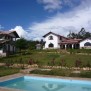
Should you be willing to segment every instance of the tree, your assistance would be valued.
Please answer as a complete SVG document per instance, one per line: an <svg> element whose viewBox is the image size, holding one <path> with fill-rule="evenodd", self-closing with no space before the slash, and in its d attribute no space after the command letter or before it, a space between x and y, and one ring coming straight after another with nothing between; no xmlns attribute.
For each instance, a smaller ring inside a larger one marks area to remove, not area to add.
<svg viewBox="0 0 91 91"><path fill-rule="evenodd" d="M23 38L21 38L17 40L15 44L17 48L21 49L19 50L27 49L27 40Z"/></svg>
<svg viewBox="0 0 91 91"><path fill-rule="evenodd" d="M71 32L66 36L69 38L77 38L78 36L76 33L72 32Z"/></svg>
<svg viewBox="0 0 91 91"><path fill-rule="evenodd" d="M77 33L71 32L67 35L68 38L72 38L75 39L73 38L84 39L90 37L91 37L91 33L87 32L86 31L84 28L80 28L82 29Z"/></svg>
<svg viewBox="0 0 91 91"><path fill-rule="evenodd" d="M28 48L29 50L33 50L36 49L36 44L40 43L38 42L40 41L34 41L30 40L29 42L28 40Z"/></svg>
<svg viewBox="0 0 91 91"><path fill-rule="evenodd" d="M45 44L45 41L44 43L43 39L41 39L40 43L42 47L42 49Z"/></svg>
<svg viewBox="0 0 91 91"><path fill-rule="evenodd" d="M84 39L86 34L86 32L84 28L80 28L82 29L78 32L78 38L80 38Z"/></svg>

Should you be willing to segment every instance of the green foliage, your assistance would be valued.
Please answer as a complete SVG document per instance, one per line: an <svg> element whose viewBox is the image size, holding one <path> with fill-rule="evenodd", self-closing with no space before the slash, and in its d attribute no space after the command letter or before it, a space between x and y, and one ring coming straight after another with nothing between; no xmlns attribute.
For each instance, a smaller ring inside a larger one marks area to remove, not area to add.
<svg viewBox="0 0 91 91"><path fill-rule="evenodd" d="M36 44L40 43L38 42L40 41L28 41L28 50L35 50L36 48Z"/></svg>
<svg viewBox="0 0 91 91"><path fill-rule="evenodd" d="M7 67L9 68L1 66L0 67L0 77L8 75L14 74L19 72L19 69L17 68L13 68Z"/></svg>
<svg viewBox="0 0 91 91"><path fill-rule="evenodd" d="M71 53L70 54L80 53L84 53L89 54L91 53L91 49L70 49L66 50Z"/></svg>
<svg viewBox="0 0 91 91"><path fill-rule="evenodd" d="M21 38L17 40L15 44L17 45L15 46L21 50L27 50L25 49L29 50L33 50L36 49L36 44L38 44L40 42L38 41L27 40L23 38Z"/></svg>
<svg viewBox="0 0 91 91"><path fill-rule="evenodd" d="M91 71L85 71L87 72L83 71L82 71L80 75L80 77L91 78Z"/></svg>
<svg viewBox="0 0 91 91"><path fill-rule="evenodd" d="M18 53L14 55L8 56L10 57L0 58L0 62L5 63L10 63L8 62L13 63L11 62L16 63L20 63L20 59L22 58L22 62L26 64L28 64L31 58L33 61L34 62L35 62L39 65L48 65L53 66L53 65L57 66L61 66L74 67L75 65L76 60L80 59L80 60L82 63L82 65L80 65L86 67L86 65L90 66L87 64L88 61L91 66L91 55L83 54L79 55L81 54L64 54L55 52L51 51L53 52L38 51L34 51L34 53L32 50L32 53L25 54L25 52L21 54L22 53ZM32 63L31 61L30 64Z"/></svg>
<svg viewBox="0 0 91 91"><path fill-rule="evenodd" d="M50 75L61 76L68 76L70 74L70 70L65 69L67 70L58 69L46 70L42 70L36 69L38 70L34 70L29 73L38 74Z"/></svg>
<svg viewBox="0 0 91 91"><path fill-rule="evenodd" d="M27 49L27 40L23 39L25 38L21 38L17 40L15 44L17 48L21 49L19 50Z"/></svg>
<svg viewBox="0 0 91 91"><path fill-rule="evenodd" d="M73 73L72 70L66 69L57 69L47 70L43 70L37 69L30 72L31 73L36 74L49 75L61 76L72 77L80 77L87 78L91 78L91 71L81 71L81 73Z"/></svg>
<svg viewBox="0 0 91 91"><path fill-rule="evenodd" d="M69 38L77 38L84 39L90 37L91 37L91 33L90 32L86 32L84 28L80 28L82 29L77 33L71 32L66 36Z"/></svg>

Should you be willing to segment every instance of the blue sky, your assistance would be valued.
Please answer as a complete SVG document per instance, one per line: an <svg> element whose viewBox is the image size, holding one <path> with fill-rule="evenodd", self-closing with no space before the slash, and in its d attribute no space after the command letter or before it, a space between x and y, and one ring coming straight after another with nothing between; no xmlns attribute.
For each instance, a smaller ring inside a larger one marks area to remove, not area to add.
<svg viewBox="0 0 91 91"><path fill-rule="evenodd" d="M0 0L0 30L16 30L20 36L24 37L28 39L39 39L46 33L50 31L52 31L56 33L60 33L60 34L65 36L67 35L69 31L76 31L80 30L81 27L84 27L90 31L90 26L86 24L89 22L90 24L90 17L88 15L90 12L90 4L91 4L90 0ZM83 12L84 13L86 14L84 16ZM81 12L82 14L80 17ZM77 22L76 20L77 18ZM87 19L84 19L85 18Z"/></svg>
<svg viewBox="0 0 91 91"><path fill-rule="evenodd" d="M43 8L39 5L38 4L36 1L37 0L0 0L0 12L1 10L0 17L0 23L4 28L6 30L14 27L18 25L23 26L25 28L27 28L29 25L30 24L33 22L40 21L46 17L47 16L45 12L43 12Z"/></svg>

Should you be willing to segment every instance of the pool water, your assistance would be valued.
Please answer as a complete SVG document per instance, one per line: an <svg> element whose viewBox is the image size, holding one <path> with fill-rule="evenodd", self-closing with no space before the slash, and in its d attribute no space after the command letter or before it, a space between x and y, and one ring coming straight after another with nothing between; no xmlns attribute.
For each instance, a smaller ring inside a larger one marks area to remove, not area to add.
<svg viewBox="0 0 91 91"><path fill-rule="evenodd" d="M0 82L0 86L3 87L5 87L10 88L23 90L28 91L91 91L91 81L87 81L75 80L59 79L53 78L49 78L37 77L27 76L23 76L25 77L21 77L14 79L9 80L2 82Z"/></svg>

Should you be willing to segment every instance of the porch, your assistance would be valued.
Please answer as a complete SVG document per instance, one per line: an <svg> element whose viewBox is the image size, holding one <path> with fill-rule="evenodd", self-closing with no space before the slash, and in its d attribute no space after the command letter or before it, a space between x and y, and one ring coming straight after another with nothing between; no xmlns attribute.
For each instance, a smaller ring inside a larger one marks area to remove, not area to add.
<svg viewBox="0 0 91 91"><path fill-rule="evenodd" d="M79 43L77 44L73 44L67 43L69 44L61 44L60 47L62 49L80 49L80 47Z"/></svg>

